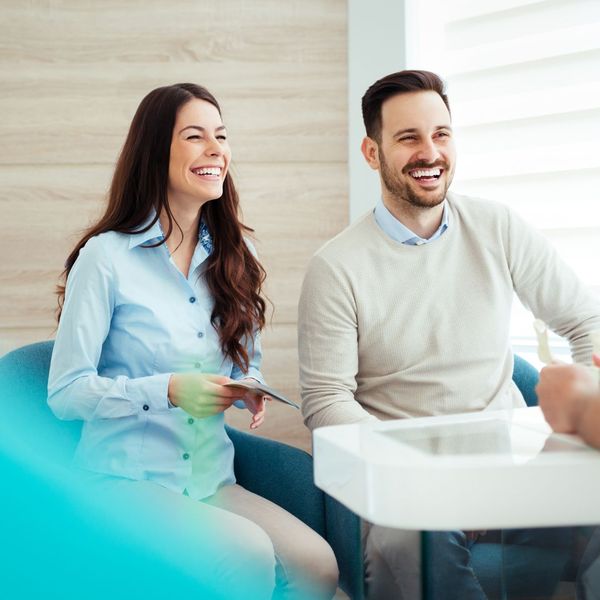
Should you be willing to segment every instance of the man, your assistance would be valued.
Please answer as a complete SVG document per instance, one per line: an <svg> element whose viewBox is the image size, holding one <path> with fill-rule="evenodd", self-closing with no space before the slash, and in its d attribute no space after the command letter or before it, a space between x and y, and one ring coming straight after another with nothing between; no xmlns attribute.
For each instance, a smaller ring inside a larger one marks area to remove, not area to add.
<svg viewBox="0 0 600 600"><path fill-rule="evenodd" d="M448 193L455 167L456 157L448 99L441 78L427 71L400 71L377 81L365 93L362 104L366 133L361 149L369 166L379 172L382 196L377 207L321 248L310 262L299 303L299 356L304 420L311 430L325 425L525 406L523 398L512 381L513 359L509 337L509 321L513 293L554 331L568 338L576 362L588 362L591 354L590 331L600 328L600 307L542 236L500 204ZM399 531L367 525L365 535L368 598L417 598L409 557ZM471 536L453 531L444 538L447 550L439 553L457 568L439 567L448 590L443 598L486 598L470 567Z"/></svg>

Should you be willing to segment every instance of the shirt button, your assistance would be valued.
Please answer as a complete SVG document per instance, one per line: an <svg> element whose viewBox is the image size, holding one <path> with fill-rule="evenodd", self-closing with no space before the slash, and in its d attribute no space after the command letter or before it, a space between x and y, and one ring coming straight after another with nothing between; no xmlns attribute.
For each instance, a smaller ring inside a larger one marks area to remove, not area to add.
<svg viewBox="0 0 600 600"><path fill-rule="evenodd" d="M204 335L204 333L202 332L198 332L197 335L198 338L202 338Z"/></svg>
<svg viewBox="0 0 600 600"><path fill-rule="evenodd" d="M195 297L190 297L189 300L190 303L195 303L196 299Z"/></svg>
<svg viewBox="0 0 600 600"><path fill-rule="evenodd" d="M187 421L188 423L188 424L192 425L194 423L194 419L190 417L190 419L189 417Z"/></svg>
<svg viewBox="0 0 600 600"><path fill-rule="evenodd" d="M146 404L143 405L143 410L146 411L150 410L149 409L149 406Z"/></svg>
<svg viewBox="0 0 600 600"><path fill-rule="evenodd" d="M182 455L183 460L187 460L191 457L190 456L187 452Z"/></svg>

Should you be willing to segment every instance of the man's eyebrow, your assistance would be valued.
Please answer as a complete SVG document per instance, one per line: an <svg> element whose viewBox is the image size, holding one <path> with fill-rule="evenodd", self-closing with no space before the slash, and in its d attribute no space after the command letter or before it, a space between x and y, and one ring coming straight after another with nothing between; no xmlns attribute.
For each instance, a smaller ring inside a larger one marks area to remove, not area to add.
<svg viewBox="0 0 600 600"><path fill-rule="evenodd" d="M394 137L395 137L408 133L417 133L419 129L413 128L408 128L404 129L401 129L395 132L393 136Z"/></svg>
<svg viewBox="0 0 600 600"><path fill-rule="evenodd" d="M393 137L397 137L409 133L419 133L419 130L416 128L407 128L398 130L394 133ZM433 129L436 131L443 129L447 130L452 131L452 127L448 124L438 125Z"/></svg>
<svg viewBox="0 0 600 600"><path fill-rule="evenodd" d="M193 129L202 132L206 131L206 128L196 125L190 125L185 127L179 131L180 134L187 130L188 129ZM214 130L217 131L221 131L226 129L225 125L221 125Z"/></svg>

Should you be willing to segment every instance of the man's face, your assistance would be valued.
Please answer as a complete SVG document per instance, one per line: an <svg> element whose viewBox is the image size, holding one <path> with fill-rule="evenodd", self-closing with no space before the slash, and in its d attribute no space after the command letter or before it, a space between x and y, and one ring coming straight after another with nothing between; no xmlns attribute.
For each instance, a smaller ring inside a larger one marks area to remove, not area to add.
<svg viewBox="0 0 600 600"><path fill-rule="evenodd" d="M454 173L455 165L455 149L452 133L450 115L441 97L433 91L403 93L392 97L383 102L381 110L382 124L380 143L367 137L363 142L363 154L372 168L379 170L382 183L384 199L405 203L420 208L431 208L443 202Z"/></svg>

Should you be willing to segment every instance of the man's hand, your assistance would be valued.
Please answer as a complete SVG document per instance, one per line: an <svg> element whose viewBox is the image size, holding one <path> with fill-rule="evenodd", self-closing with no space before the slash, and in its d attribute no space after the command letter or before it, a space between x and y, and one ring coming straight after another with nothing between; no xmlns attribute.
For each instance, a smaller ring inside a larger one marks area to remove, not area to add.
<svg viewBox="0 0 600 600"><path fill-rule="evenodd" d="M228 377L208 374L184 373L172 375L169 381L168 392L169 399L172 404L181 408L189 414L197 418L205 418L225 411L239 396L239 391L226 387L222 385L231 381Z"/></svg>
<svg viewBox="0 0 600 600"><path fill-rule="evenodd" d="M599 402L600 394L597 375L591 369L578 365L553 364L543 368L540 373L540 380L536 388L540 406L547 421L554 431L561 433L572 433L581 434L583 416L590 401ZM594 355L593 359L596 366L600 367L600 356Z"/></svg>

